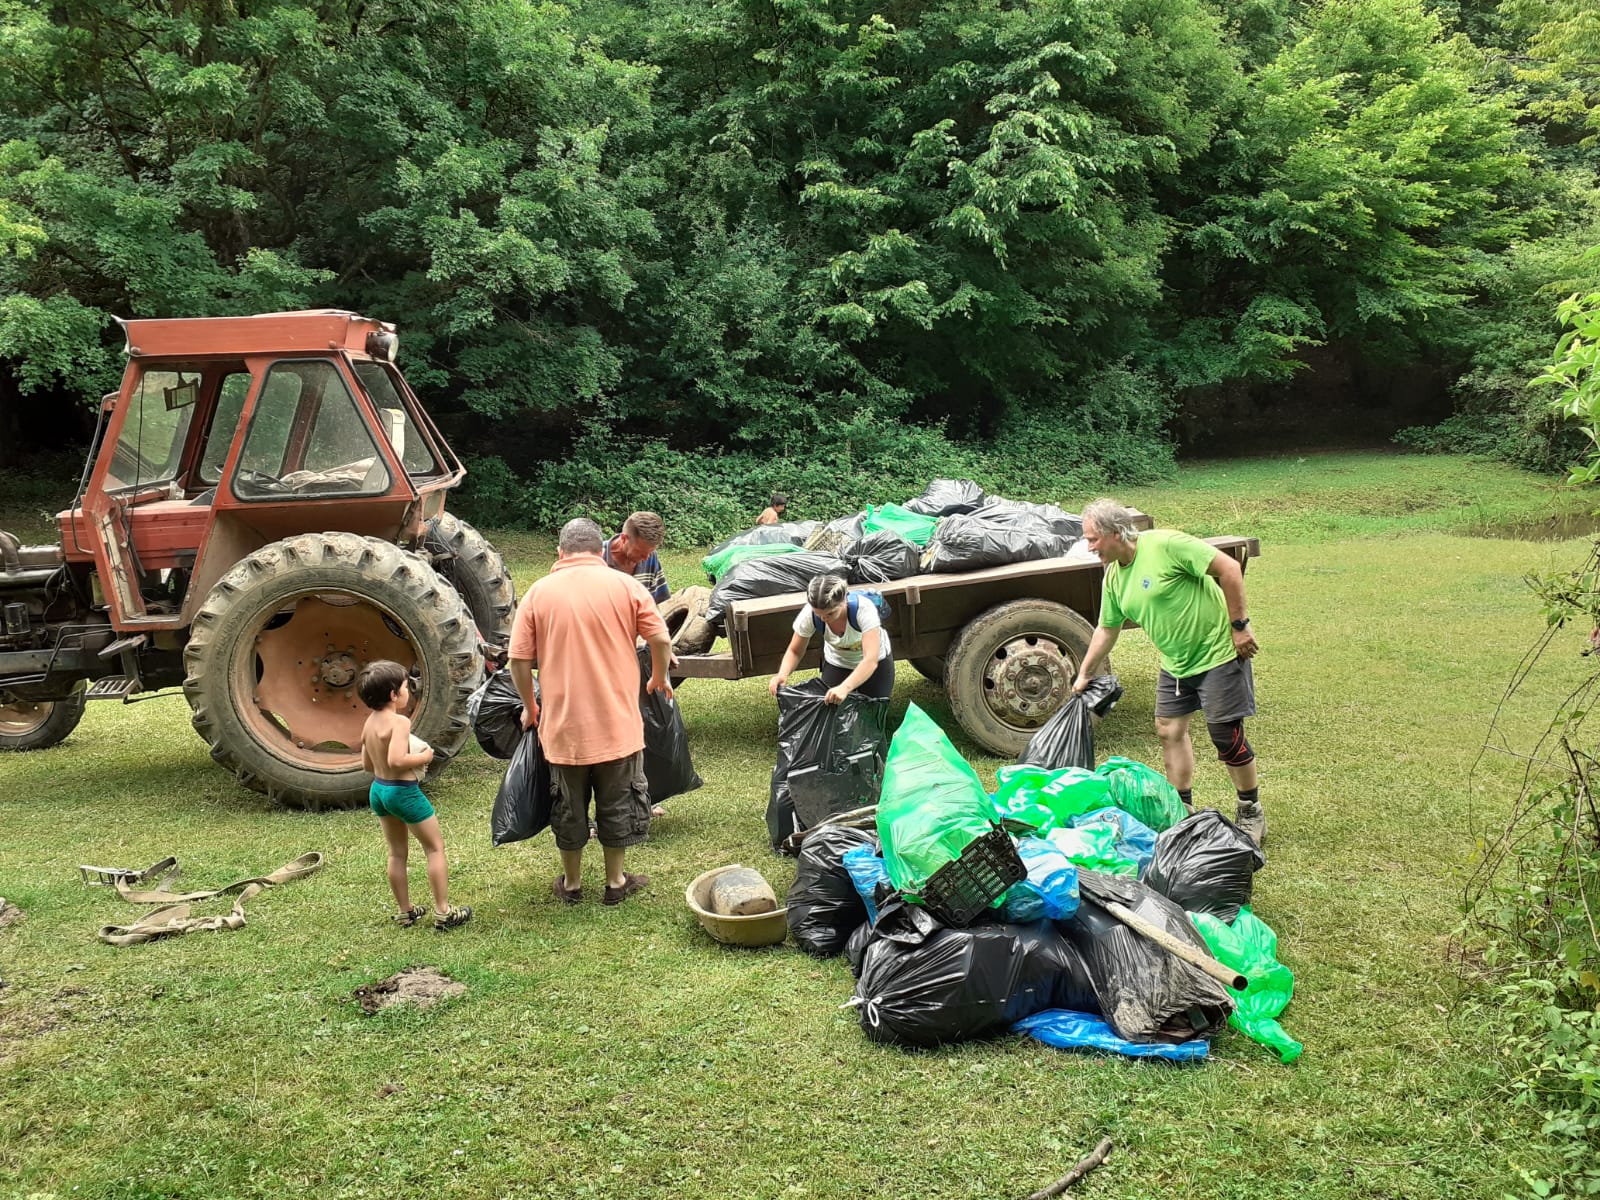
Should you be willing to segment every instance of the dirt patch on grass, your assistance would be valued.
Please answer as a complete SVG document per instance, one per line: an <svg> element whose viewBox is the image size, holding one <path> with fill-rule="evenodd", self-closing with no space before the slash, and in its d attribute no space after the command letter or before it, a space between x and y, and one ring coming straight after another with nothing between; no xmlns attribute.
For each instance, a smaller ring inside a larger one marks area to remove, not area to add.
<svg viewBox="0 0 1600 1200"><path fill-rule="evenodd" d="M0 1004L0 1063L5 1062L21 1050L28 1041L59 1028L60 1024L54 1013L23 1007L19 1004Z"/></svg>
<svg viewBox="0 0 1600 1200"><path fill-rule="evenodd" d="M5 900L4 898L0 898L0 928L4 928L21 922L24 918L24 913L18 906Z"/></svg>
<svg viewBox="0 0 1600 1200"><path fill-rule="evenodd" d="M440 1000L464 994L467 987L432 966L412 966L404 969L387 979L359 987L351 994L366 1014L371 1015L394 1004L409 1003L421 1008L427 1008Z"/></svg>

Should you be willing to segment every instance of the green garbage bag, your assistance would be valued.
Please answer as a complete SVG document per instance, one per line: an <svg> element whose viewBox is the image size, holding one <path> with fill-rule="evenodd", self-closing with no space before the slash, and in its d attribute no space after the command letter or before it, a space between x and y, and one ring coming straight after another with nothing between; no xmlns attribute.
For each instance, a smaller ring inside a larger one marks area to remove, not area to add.
<svg viewBox="0 0 1600 1200"><path fill-rule="evenodd" d="M1159 834L1188 816L1175 789L1162 773L1147 765L1121 757L1110 757L1095 771L1110 784L1109 803L1125 811Z"/></svg>
<svg viewBox="0 0 1600 1200"><path fill-rule="evenodd" d="M1293 996L1293 973L1276 959L1276 936L1269 926L1254 916L1250 908L1243 906L1231 927L1210 913L1189 913L1190 918L1218 961L1246 976L1249 985L1243 993L1227 988L1236 1005L1228 1022L1255 1041L1276 1051L1285 1064L1301 1056L1303 1045L1289 1036L1276 1020Z"/></svg>
<svg viewBox="0 0 1600 1200"><path fill-rule="evenodd" d="M920 514L893 503L877 507L869 505L866 510L866 517L862 529L863 536L880 531L889 531L897 534L919 547L925 547L932 538L937 524L937 518Z"/></svg>
<svg viewBox="0 0 1600 1200"><path fill-rule="evenodd" d="M702 558L701 566L713 582L720 580L721 576L734 566L749 559L801 552L802 547L791 543L782 542L766 544L731 546Z"/></svg>
<svg viewBox="0 0 1600 1200"><path fill-rule="evenodd" d="M993 810L997 819L1010 818L1023 821L1041 832L1068 826L1072 817L1104 808L1111 804L1108 781L1093 772L1074 767L1050 770L1028 764L1015 764L1000 768L997 773L997 789L993 799Z"/></svg>
<svg viewBox="0 0 1600 1200"><path fill-rule="evenodd" d="M1120 832L1114 824L1107 822L1072 828L1058 828L1050 830L1045 836L1050 845L1059 850L1078 867L1110 874L1137 878L1138 864L1135 858L1127 856L1119 846Z"/></svg>
<svg viewBox="0 0 1600 1200"><path fill-rule="evenodd" d="M895 886L910 895L919 895L921 887L935 871L958 857L972 841L992 830L987 793L973 768L961 757L940 727L915 704L911 704L888 749L876 819L885 867Z"/></svg>

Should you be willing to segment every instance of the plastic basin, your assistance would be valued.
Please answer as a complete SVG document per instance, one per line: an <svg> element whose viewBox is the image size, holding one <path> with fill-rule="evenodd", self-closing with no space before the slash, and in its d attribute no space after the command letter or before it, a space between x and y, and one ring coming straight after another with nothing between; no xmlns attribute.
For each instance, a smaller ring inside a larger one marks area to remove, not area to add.
<svg viewBox="0 0 1600 1200"><path fill-rule="evenodd" d="M788 933L786 907L767 913L740 916L718 914L709 908L712 888L717 878L726 872L742 869L739 863L711 869L695 878L686 888L685 897L687 905L702 927L716 940L725 944L752 947L775 945L784 941Z"/></svg>

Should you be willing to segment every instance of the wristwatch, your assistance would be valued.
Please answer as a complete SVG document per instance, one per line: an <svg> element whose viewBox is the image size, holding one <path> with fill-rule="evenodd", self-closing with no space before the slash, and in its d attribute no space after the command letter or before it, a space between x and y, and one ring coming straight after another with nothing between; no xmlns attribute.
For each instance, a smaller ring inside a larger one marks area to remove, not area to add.
<svg viewBox="0 0 1600 1200"><path fill-rule="evenodd" d="M1247 628L1250 622L1248 617L1231 620L1230 624L1233 630L1242 632Z"/></svg>

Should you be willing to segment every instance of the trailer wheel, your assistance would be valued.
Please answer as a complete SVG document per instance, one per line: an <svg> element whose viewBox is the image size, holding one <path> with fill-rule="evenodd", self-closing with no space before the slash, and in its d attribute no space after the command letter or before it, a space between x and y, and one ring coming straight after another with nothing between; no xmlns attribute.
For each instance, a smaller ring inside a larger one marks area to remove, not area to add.
<svg viewBox="0 0 1600 1200"><path fill-rule="evenodd" d="M78 687L67 697L50 701L25 700L0 691L0 752L24 752L48 748L61 742L74 730L81 720L85 707L86 684Z"/></svg>
<svg viewBox="0 0 1600 1200"><path fill-rule="evenodd" d="M517 600L513 581L502 557L489 541L470 524L448 513L442 513L429 523L423 537L422 550L434 568L462 596L483 641L504 647L509 644Z"/></svg>
<svg viewBox="0 0 1600 1200"><path fill-rule="evenodd" d="M942 683L946 680L947 660L945 655L910 658L909 660L914 668L927 679L936 684Z"/></svg>
<svg viewBox="0 0 1600 1200"><path fill-rule="evenodd" d="M1088 622L1070 608L1050 601L1025 599L997 605L970 621L954 640L947 656L946 687L956 719L974 740L997 755L1011 758L1023 751L1032 735L1069 697L1071 686L1094 632Z"/></svg>
<svg viewBox="0 0 1600 1200"><path fill-rule="evenodd" d="M483 675L473 622L460 595L421 557L385 541L347 533L302 534L269 544L240 561L218 581L196 615L185 651L185 693L193 711L192 720L216 761L235 773L241 783L289 807L313 810L356 807L366 803L369 777L361 768L360 733L368 711L354 689L357 672L370 661L387 658L413 670L413 732L436 749L439 764L459 750L469 735L465 704Z"/></svg>

